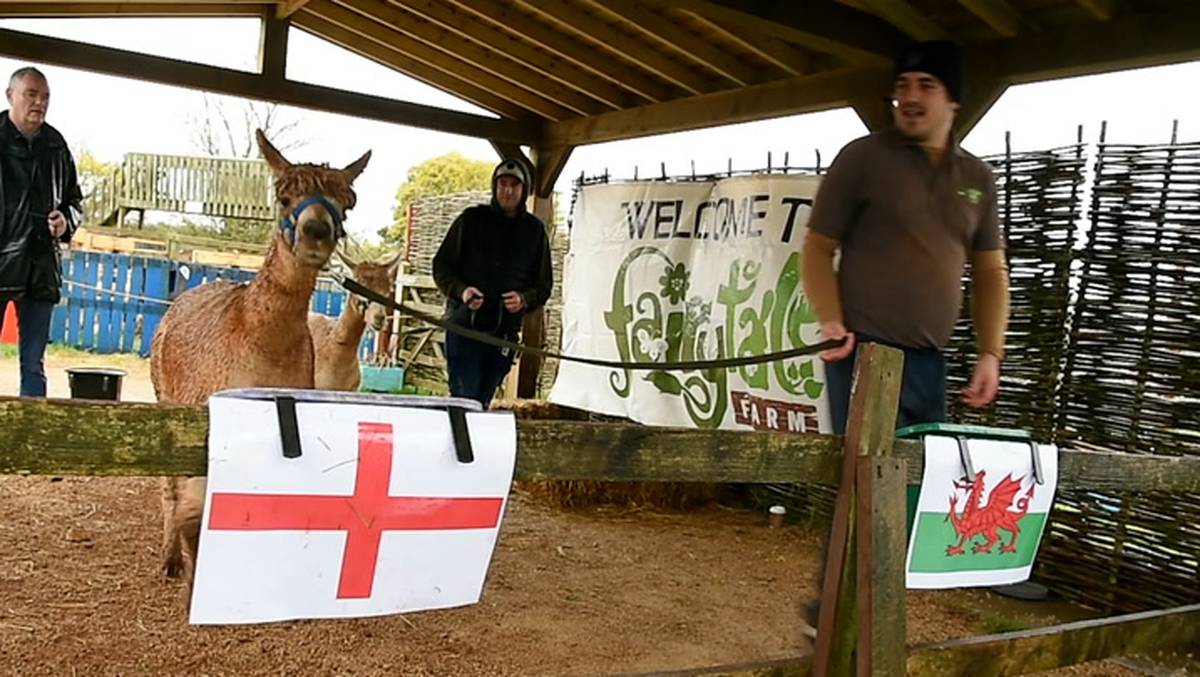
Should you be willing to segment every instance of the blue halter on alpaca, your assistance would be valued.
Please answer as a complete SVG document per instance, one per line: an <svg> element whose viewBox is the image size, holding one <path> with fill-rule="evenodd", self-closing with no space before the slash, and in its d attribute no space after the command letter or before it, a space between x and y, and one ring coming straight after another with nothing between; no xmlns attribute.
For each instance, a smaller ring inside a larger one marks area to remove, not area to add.
<svg viewBox="0 0 1200 677"><path fill-rule="evenodd" d="M295 243L296 220L303 211L314 204L320 204L330 215L334 222L334 233L335 239L341 239L345 234L342 223L343 219L341 212L330 200L323 196L309 196L300 201L290 214L280 220L280 229L287 233L291 242Z"/></svg>

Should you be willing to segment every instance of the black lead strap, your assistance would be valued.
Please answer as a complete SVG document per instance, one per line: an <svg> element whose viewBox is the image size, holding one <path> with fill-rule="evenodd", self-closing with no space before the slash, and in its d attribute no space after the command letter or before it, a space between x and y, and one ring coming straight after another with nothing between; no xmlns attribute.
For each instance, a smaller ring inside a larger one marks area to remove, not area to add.
<svg viewBox="0 0 1200 677"><path fill-rule="evenodd" d="M643 362L606 360L569 355L512 342L487 333L461 327L445 319L422 312L373 291L351 278L335 275L335 277L348 292L415 318L449 332L483 343L511 351L601 367L639 371L677 370L684 371L740 367L811 355L844 345L844 339L830 340L777 352L728 358L672 362Z"/></svg>
<svg viewBox="0 0 1200 677"><path fill-rule="evenodd" d="M466 419L467 410L461 407L451 406L448 409L452 437L458 461L465 464L474 462L474 455Z"/></svg>
<svg viewBox="0 0 1200 677"><path fill-rule="evenodd" d="M281 436L284 457L291 459L298 458L302 455L296 413L296 401L294 397L283 395L275 396L276 410Z"/></svg>

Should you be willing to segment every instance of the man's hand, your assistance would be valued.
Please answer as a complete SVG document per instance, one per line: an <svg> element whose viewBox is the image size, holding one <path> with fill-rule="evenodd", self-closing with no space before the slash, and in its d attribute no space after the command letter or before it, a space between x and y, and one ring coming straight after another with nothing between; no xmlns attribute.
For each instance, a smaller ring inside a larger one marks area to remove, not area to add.
<svg viewBox="0 0 1200 677"><path fill-rule="evenodd" d="M462 294L462 301L472 310L478 310L482 305L484 300L484 296L480 290L474 287L467 287Z"/></svg>
<svg viewBox="0 0 1200 677"><path fill-rule="evenodd" d="M999 385L999 360L994 354L983 354L976 363L971 381L963 391L963 401L970 406L976 408L984 407L992 402L996 397Z"/></svg>
<svg viewBox="0 0 1200 677"><path fill-rule="evenodd" d="M49 229L53 237L56 239L62 236L65 232L67 227L67 223L64 215L59 210L53 210L47 214Z"/></svg>
<svg viewBox="0 0 1200 677"><path fill-rule="evenodd" d="M525 306L524 300L520 293L513 291L503 293L502 297L505 309L511 314L515 314L521 311Z"/></svg>
<svg viewBox="0 0 1200 677"><path fill-rule="evenodd" d="M855 349L856 342L854 333L847 331L841 322L827 322L821 324L820 333L822 340L835 340L846 339L841 347L833 348L823 351L819 355L824 361L831 362L843 360L852 355Z"/></svg>

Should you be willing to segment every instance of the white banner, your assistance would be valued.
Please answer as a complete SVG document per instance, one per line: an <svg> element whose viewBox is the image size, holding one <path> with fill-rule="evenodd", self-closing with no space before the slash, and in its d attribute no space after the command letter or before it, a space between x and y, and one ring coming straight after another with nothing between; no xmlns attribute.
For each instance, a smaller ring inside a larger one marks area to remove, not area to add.
<svg viewBox="0 0 1200 677"><path fill-rule="evenodd" d="M818 343L818 323L802 292L800 251L819 178L814 176L760 175L705 182L635 182L586 186L578 197L565 270L562 347L565 354L647 363L758 355ZM822 362L815 356L737 368L687 372L616 370L562 362L550 398L553 402L655 425L807 432L830 432Z"/></svg>
<svg viewBox="0 0 1200 677"><path fill-rule="evenodd" d="M344 394L350 402L297 402L296 413L302 452L298 458L284 458L274 401L244 394L265 391L230 391L210 398L209 475L190 617L194 624L269 622L287 619L370 616L477 603L487 572L513 474L516 436L514 417L507 413L467 413L466 418L476 460L470 463L458 462L446 410L389 405L385 402L405 399ZM296 390L297 399L310 396Z"/></svg>

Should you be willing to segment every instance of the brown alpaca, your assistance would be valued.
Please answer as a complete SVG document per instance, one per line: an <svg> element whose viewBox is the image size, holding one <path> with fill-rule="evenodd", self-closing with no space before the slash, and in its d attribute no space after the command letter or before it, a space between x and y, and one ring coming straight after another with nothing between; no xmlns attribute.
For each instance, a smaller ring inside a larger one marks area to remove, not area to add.
<svg viewBox="0 0 1200 677"><path fill-rule="evenodd" d="M388 315L388 310L382 306L351 295L347 299L337 319L311 312L307 318L315 354L315 388L324 390L356 391L361 383L358 349L367 324L377 332L381 330ZM338 256L350 266L352 278L373 291L390 298L393 292L396 275L400 264L400 254L380 263L353 262L339 252Z"/></svg>
<svg viewBox="0 0 1200 677"><path fill-rule="evenodd" d="M224 281L206 283L177 297L154 334L151 353L151 376L158 401L203 406L214 392L231 388L262 387L313 388L313 342L305 321L319 271L326 264L342 234L341 217L319 202L309 204L297 214L293 212L308 198L322 198L343 215L356 204L352 183L366 166L370 152L342 170L310 164L292 164L258 130L257 143L274 176L276 196L294 228L281 227L273 234L263 265L253 280L240 284ZM163 571L172 578L186 573L189 583L193 576L205 490L204 477L163 479L164 538L162 552Z"/></svg>

